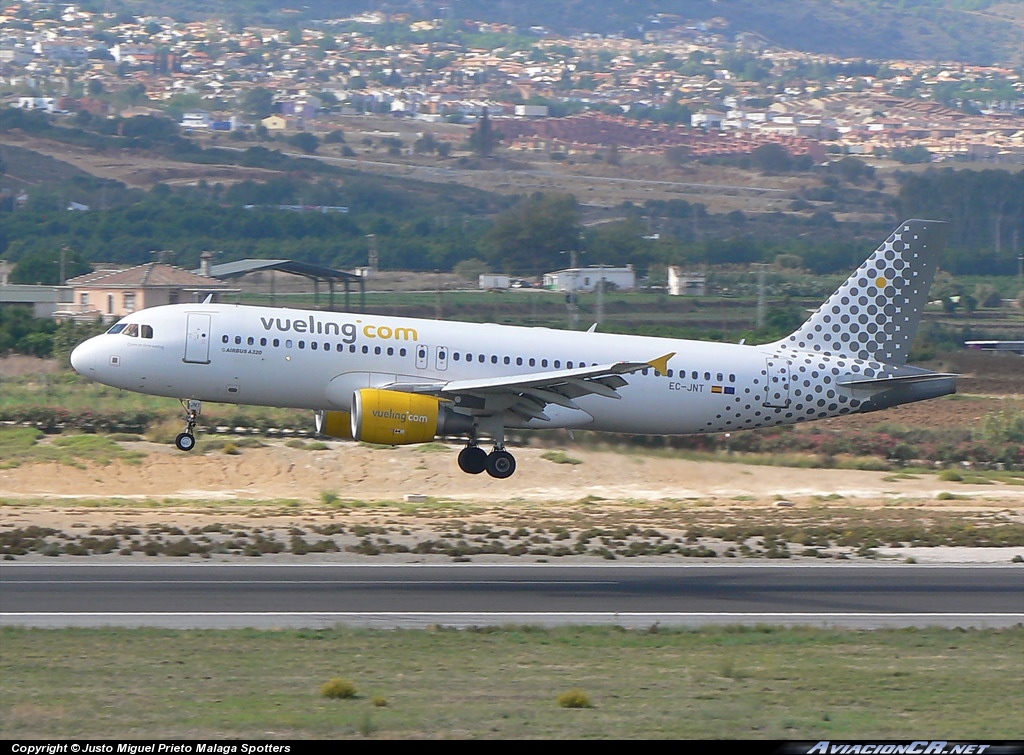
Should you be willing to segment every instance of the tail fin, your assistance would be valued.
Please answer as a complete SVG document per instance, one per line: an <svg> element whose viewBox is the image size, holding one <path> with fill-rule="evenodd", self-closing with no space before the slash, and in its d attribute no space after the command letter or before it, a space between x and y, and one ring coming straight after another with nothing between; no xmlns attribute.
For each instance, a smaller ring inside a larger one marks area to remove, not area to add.
<svg viewBox="0 0 1024 755"><path fill-rule="evenodd" d="M773 344L781 349L818 352L897 365L905 365L938 264L938 260L944 245L946 226L940 221L912 219L901 223L889 237L805 323L791 335Z"/></svg>

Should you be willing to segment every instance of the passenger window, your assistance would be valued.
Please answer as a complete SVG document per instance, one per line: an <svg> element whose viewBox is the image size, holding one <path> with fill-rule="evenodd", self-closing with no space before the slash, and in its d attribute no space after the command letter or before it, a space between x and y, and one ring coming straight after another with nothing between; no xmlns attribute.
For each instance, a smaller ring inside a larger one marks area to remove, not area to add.
<svg viewBox="0 0 1024 755"><path fill-rule="evenodd" d="M511 360L509 356L505 356L503 360L503 364L507 365L511 364Z"/></svg>
<svg viewBox="0 0 1024 755"><path fill-rule="evenodd" d="M314 341L310 343L310 346L312 350L317 350L318 348L318 343Z"/></svg>
<svg viewBox="0 0 1024 755"><path fill-rule="evenodd" d="M239 336L235 336L234 339L234 343L237 345L241 344L241 337Z"/></svg>
<svg viewBox="0 0 1024 755"><path fill-rule="evenodd" d="M299 349L304 349L305 347L305 341L300 339L297 343Z"/></svg>
<svg viewBox="0 0 1024 755"><path fill-rule="evenodd" d="M266 338L261 338L260 341L260 345L264 347L267 346L268 342Z"/></svg>
<svg viewBox="0 0 1024 755"><path fill-rule="evenodd" d="M251 345L250 346L255 344L255 339L251 336L247 338L247 345Z"/></svg>
<svg viewBox="0 0 1024 755"><path fill-rule="evenodd" d="M290 348L289 349L293 347L293 342L291 339L287 339L286 338L285 343L286 348Z"/></svg>
<svg viewBox="0 0 1024 755"><path fill-rule="evenodd" d="M274 347L279 347L280 343L280 340L275 338L272 343Z"/></svg>
<svg viewBox="0 0 1024 755"><path fill-rule="evenodd" d="M497 364L498 360L497 356L493 355L492 355L490 360L492 364Z"/></svg>
<svg viewBox="0 0 1024 755"><path fill-rule="evenodd" d="M536 366L536 362L535 358L529 358L528 363L529 366L532 367Z"/></svg>
<svg viewBox="0 0 1024 755"><path fill-rule="evenodd" d="M227 343L229 342L229 338L227 335L223 335L222 338L222 343L228 344Z"/></svg>
<svg viewBox="0 0 1024 755"><path fill-rule="evenodd" d="M517 357L516 360L516 365L518 366L522 366L523 364L523 358L521 357Z"/></svg>
<svg viewBox="0 0 1024 755"><path fill-rule="evenodd" d="M560 369L561 364L560 360L555 360L553 364L554 368L558 369L559 367Z"/></svg>

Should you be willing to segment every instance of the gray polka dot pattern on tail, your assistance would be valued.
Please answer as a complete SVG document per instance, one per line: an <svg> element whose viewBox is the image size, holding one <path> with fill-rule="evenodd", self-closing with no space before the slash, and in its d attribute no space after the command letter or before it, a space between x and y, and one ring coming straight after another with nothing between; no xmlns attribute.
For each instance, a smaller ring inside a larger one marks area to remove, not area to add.
<svg viewBox="0 0 1024 755"><path fill-rule="evenodd" d="M812 352L899 365L904 365L919 322L919 314L926 304L928 292L934 279L946 226L940 221L910 220L901 224L867 261L792 335L772 345L778 347L780 355L793 351Z"/></svg>
<svg viewBox="0 0 1024 755"><path fill-rule="evenodd" d="M775 426L863 411L871 406L870 392L860 392L850 387L850 382L905 375L918 369L905 365L935 273L944 240L945 224L939 221L911 220L902 223L889 237L803 325L789 337L765 346L765 367L752 387L735 396L717 415L706 423L704 432Z"/></svg>

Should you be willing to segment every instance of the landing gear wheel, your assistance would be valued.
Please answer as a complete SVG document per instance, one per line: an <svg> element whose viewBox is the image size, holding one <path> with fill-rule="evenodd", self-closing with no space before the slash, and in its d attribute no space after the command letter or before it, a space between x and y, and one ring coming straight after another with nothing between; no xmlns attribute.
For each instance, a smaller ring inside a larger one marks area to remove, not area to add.
<svg viewBox="0 0 1024 755"><path fill-rule="evenodd" d="M495 450L486 456L486 470L489 475L498 479L505 479L511 476L515 472L516 464L514 457L508 452L504 450Z"/></svg>
<svg viewBox="0 0 1024 755"><path fill-rule="evenodd" d="M488 456L486 452L477 446L468 446L461 450L458 456L458 464L461 470L468 474L481 474L487 467L487 462Z"/></svg>
<svg viewBox="0 0 1024 755"><path fill-rule="evenodd" d="M191 451L195 446L195 439L193 435L187 432L183 432L176 437L175 444L178 449L184 451Z"/></svg>
<svg viewBox="0 0 1024 755"><path fill-rule="evenodd" d="M201 412L202 405L201 401L193 399L181 399L181 403L186 412L184 419L186 420L186 430L175 438L175 444L178 449L184 451L191 451L195 446L194 429L197 423L197 419Z"/></svg>

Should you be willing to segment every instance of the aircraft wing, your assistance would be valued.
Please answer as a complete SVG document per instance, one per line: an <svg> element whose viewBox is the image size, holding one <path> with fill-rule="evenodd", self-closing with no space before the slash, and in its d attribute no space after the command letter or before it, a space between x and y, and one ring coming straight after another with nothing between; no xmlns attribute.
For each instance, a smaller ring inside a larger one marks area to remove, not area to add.
<svg viewBox="0 0 1024 755"><path fill-rule="evenodd" d="M617 390L628 383L622 376L647 368L654 368L663 374L667 373L667 362L674 356L674 352L646 362L621 362L567 369L494 377L430 383L395 383L383 386L389 390L429 394L448 399L460 407L479 413L488 414L500 411L511 411L527 419L549 419L543 411L546 406L553 404L571 409L580 409L574 400L581 397L594 394L613 399L621 398Z"/></svg>

